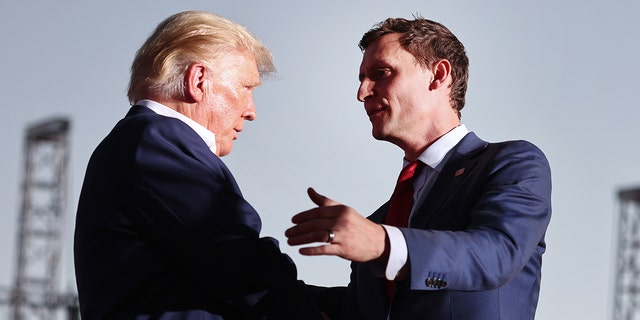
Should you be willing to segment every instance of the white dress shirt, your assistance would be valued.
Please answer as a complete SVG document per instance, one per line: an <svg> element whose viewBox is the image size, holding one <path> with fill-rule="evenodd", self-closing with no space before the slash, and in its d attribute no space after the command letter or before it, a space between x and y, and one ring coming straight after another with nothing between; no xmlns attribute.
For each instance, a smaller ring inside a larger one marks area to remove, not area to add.
<svg viewBox="0 0 640 320"><path fill-rule="evenodd" d="M419 206L419 201L425 197L420 197L420 195L429 191L447 160L453 147L460 142L469 131L463 123L447 133L437 140L417 158L426 165L418 174L414 181L414 203L411 214L412 215ZM398 273L407 262L408 255L407 244L399 228L383 224L390 241L390 248L389 259L385 271L385 277L389 280L394 280ZM403 158L403 167L409 164L407 160Z"/></svg>
<svg viewBox="0 0 640 320"><path fill-rule="evenodd" d="M150 109L158 114L163 116L175 118L182 121L190 127L201 137L212 152L216 155L216 145L215 134L203 126L192 119L164 105L152 100L144 99L139 101L134 105L144 106Z"/></svg>

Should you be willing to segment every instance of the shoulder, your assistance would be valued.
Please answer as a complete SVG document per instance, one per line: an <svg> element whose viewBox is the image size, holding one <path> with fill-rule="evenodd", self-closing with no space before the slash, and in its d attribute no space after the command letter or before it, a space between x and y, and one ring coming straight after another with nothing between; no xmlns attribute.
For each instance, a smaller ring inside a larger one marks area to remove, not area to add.
<svg viewBox="0 0 640 320"><path fill-rule="evenodd" d="M487 156L480 162L484 162L489 185L496 185L503 189L506 186L518 186L523 190L528 190L539 195L543 195L547 198L550 197L551 187L551 170L550 165L545 155L540 148L528 141L522 140L513 140L494 143L489 143L487 147Z"/></svg>
<svg viewBox="0 0 640 320"><path fill-rule="evenodd" d="M137 106L133 106L127 114L116 126L116 128L124 128L141 132L155 132L162 134L181 132L189 133L190 132L195 133L188 125L178 119L160 115L145 107Z"/></svg>
<svg viewBox="0 0 640 320"><path fill-rule="evenodd" d="M160 115L145 107L139 106L132 106L126 116L117 123L105 140L116 141L120 144L138 148L146 146L152 146L170 148L179 153L183 152L189 149L203 149L204 154L211 153L205 142L202 139L194 130L181 120L174 118Z"/></svg>
<svg viewBox="0 0 640 320"><path fill-rule="evenodd" d="M501 157L532 157L539 158L545 162L547 162L546 157L542 150L534 144L526 140L514 140L495 142L488 142L479 138L474 132L469 132L461 141L456 148L458 153L462 154L466 154L472 157L488 158Z"/></svg>
<svg viewBox="0 0 640 320"><path fill-rule="evenodd" d="M462 160L466 159L478 164L484 174L496 178L500 177L510 180L516 177L550 177L551 173L550 165L547 158L542 150L534 144L526 140L514 140L495 142L487 142L479 138L471 132L462 140L457 149L458 154L452 156L453 162L457 164L454 159Z"/></svg>
<svg viewBox="0 0 640 320"><path fill-rule="evenodd" d="M532 143L526 140L508 140L510 141L493 142L487 143L494 148L512 150L527 151L537 153L543 153L539 147Z"/></svg>
<svg viewBox="0 0 640 320"><path fill-rule="evenodd" d="M101 147L111 150L116 149L130 155L135 155L137 160L144 159L153 160L159 157L176 159L188 157L199 161L208 162L210 166L214 164L221 165L219 158L213 154L205 142L194 130L181 120L160 115L145 107L139 106L133 106L124 118L119 121L101 143Z"/></svg>
<svg viewBox="0 0 640 320"><path fill-rule="evenodd" d="M512 141L507 141L488 143L487 150L490 153L495 154L495 157L502 158L509 158L522 161L533 160L541 162L548 165L548 161L546 156L540 148L531 142L524 140L510 140Z"/></svg>

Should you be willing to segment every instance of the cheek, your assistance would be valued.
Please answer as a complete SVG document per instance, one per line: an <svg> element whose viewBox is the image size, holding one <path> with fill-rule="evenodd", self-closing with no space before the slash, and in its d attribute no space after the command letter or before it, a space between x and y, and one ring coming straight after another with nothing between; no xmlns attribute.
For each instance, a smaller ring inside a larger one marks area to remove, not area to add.
<svg viewBox="0 0 640 320"><path fill-rule="evenodd" d="M220 134L227 135L229 135L232 130L233 126L233 122L231 119L232 115L228 112L224 112L218 115L220 117L218 123L220 127Z"/></svg>
<svg viewBox="0 0 640 320"><path fill-rule="evenodd" d="M390 101L394 101L398 102L403 101L411 94L411 88L405 85L404 86L400 83L391 81L385 85L379 87L378 92L381 96L386 98L390 100Z"/></svg>
<svg viewBox="0 0 640 320"><path fill-rule="evenodd" d="M241 128L243 120L242 116L244 111L250 100L248 95L240 94L226 87L218 87L220 94L217 95L215 99L215 106L210 114L210 122L212 125L212 130L221 139L231 139L235 136L235 132L234 128Z"/></svg>
<svg viewBox="0 0 640 320"><path fill-rule="evenodd" d="M406 107L411 106L418 104L424 103L426 98L425 94L427 90L424 86L416 85L407 85L401 86L394 87L393 91L393 98L397 100L399 104Z"/></svg>
<svg viewBox="0 0 640 320"><path fill-rule="evenodd" d="M213 132L221 135L222 131L226 131L229 126L229 121L231 117L231 111L230 107L229 102L225 97L220 96L216 96L215 102L209 113L209 122L213 127Z"/></svg>

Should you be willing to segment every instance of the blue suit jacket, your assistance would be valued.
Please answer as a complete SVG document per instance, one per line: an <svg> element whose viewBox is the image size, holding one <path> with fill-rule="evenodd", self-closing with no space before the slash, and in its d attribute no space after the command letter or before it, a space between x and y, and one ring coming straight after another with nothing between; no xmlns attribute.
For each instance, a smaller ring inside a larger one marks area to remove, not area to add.
<svg viewBox="0 0 640 320"><path fill-rule="evenodd" d="M541 279L541 257L545 249L544 235L551 216L551 176L548 162L542 152L532 144L522 141L487 143L470 132L452 151L451 155L429 193L420 195L408 228L401 228L408 248L409 279L405 282L398 282L391 305L386 295L385 285L373 263L352 263L351 281L347 289L334 288L330 289L314 288L316 297L325 311L340 319L385 320L389 311L392 319L434 319L479 320L500 319L519 320L534 319ZM388 202L369 217L376 222L385 221Z"/></svg>
<svg viewBox="0 0 640 320"><path fill-rule="evenodd" d="M290 259L280 251L277 242L271 238L260 238L261 220L257 213L243 197L230 171L191 128L179 120L161 116L145 107L134 106L95 150L89 162L78 205L74 245L76 275L82 319L319 319L319 315L301 282L297 280L296 268Z"/></svg>

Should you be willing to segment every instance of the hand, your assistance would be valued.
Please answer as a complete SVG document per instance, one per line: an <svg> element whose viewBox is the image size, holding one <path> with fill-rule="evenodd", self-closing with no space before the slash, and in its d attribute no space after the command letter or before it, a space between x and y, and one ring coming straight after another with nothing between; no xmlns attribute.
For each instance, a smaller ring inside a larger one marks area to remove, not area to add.
<svg viewBox="0 0 640 320"><path fill-rule="evenodd" d="M304 245L316 242L327 242L329 230L333 231L334 237L332 242L321 245L304 247L298 250L303 255L335 255L356 262L365 262L380 258L385 251L386 239L386 233L383 227L365 218L353 209L317 193L313 188L307 190L310 198L318 207L299 213L291 219L295 225L287 230L284 235L288 237L288 245Z"/></svg>

